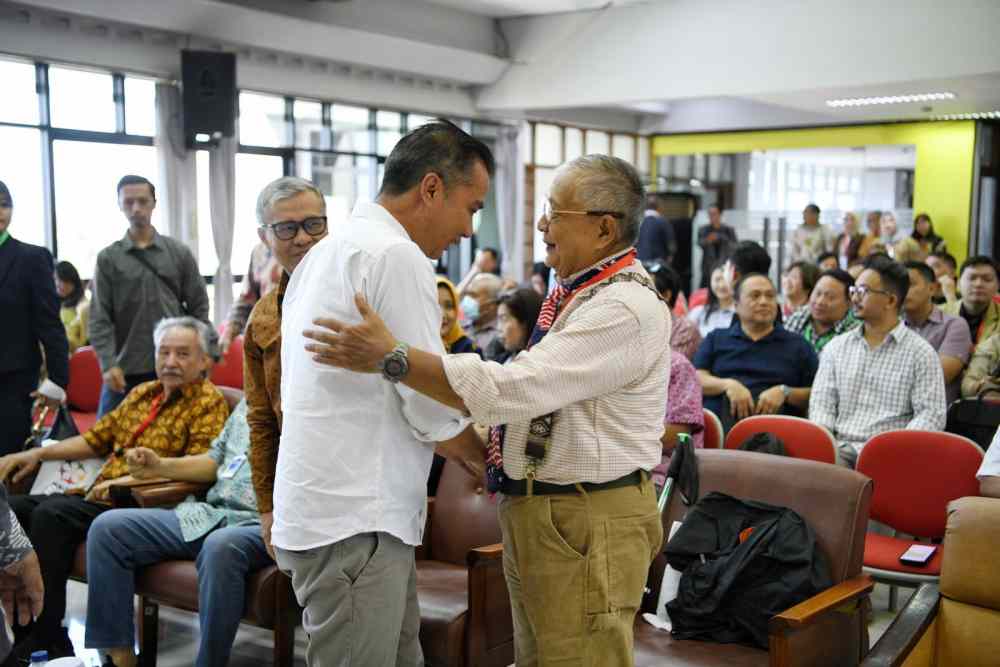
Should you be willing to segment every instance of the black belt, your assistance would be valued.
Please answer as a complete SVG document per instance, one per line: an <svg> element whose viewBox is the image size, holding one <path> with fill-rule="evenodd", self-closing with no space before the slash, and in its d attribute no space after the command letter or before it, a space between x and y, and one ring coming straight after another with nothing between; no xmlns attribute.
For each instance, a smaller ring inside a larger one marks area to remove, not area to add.
<svg viewBox="0 0 1000 667"><path fill-rule="evenodd" d="M612 489L642 484L647 478L648 474L641 470L637 470L622 477L606 482L600 483L582 482L578 485L588 492ZM535 480L532 485L532 495L544 495L578 493L577 484L555 484ZM527 495L527 480L523 479L516 480L507 478L501 484L500 491L506 495Z"/></svg>

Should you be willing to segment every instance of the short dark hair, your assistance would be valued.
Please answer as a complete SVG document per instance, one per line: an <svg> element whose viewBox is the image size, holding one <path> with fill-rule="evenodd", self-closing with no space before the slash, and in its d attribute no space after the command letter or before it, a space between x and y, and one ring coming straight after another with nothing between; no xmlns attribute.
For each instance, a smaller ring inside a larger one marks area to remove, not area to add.
<svg viewBox="0 0 1000 667"><path fill-rule="evenodd" d="M0 181L0 201L7 201L8 207L13 208L13 201L9 189L6 184L2 181Z"/></svg>
<svg viewBox="0 0 1000 667"><path fill-rule="evenodd" d="M932 285L936 283L936 277L932 269L925 262L907 261L904 266L909 270L911 269L916 271L920 274L924 281Z"/></svg>
<svg viewBox="0 0 1000 667"><path fill-rule="evenodd" d="M489 148L481 141L471 136L449 121L437 119L407 133L395 146L386 160L380 194L399 195L408 191L420 183L426 174L432 172L440 176L446 188L457 182L467 182L475 162L481 162L491 177L495 171L495 161Z"/></svg>
<svg viewBox="0 0 1000 667"><path fill-rule="evenodd" d="M707 206L706 210L708 210L714 208L720 211L721 214L722 208L718 203L712 203Z"/></svg>
<svg viewBox="0 0 1000 667"><path fill-rule="evenodd" d="M823 261L827 259L832 258L836 260L839 267L839 258L836 252L825 252L818 256L816 263L817 266L821 265Z"/></svg>
<svg viewBox="0 0 1000 667"><path fill-rule="evenodd" d="M753 241L740 241L735 247L728 259L732 264L735 270L742 276L752 273L768 274L771 264L771 258L761 245Z"/></svg>
<svg viewBox="0 0 1000 667"><path fill-rule="evenodd" d="M540 312L544 298L533 289L525 288L519 288L514 290L501 293L498 297L498 305L505 305L510 312L526 329L529 335L534 328Z"/></svg>
<svg viewBox="0 0 1000 667"><path fill-rule="evenodd" d="M958 265L957 261L954 256L949 253L945 252L934 252L927 255L930 257L937 257L942 261L950 266L953 272L957 271Z"/></svg>
<svg viewBox="0 0 1000 667"><path fill-rule="evenodd" d="M734 298L739 302L742 285L748 280L757 277L764 277L773 287L774 283L769 276L763 273L753 272L741 276L736 283L734 287Z"/></svg>
<svg viewBox="0 0 1000 667"><path fill-rule="evenodd" d="M821 211L819 207L814 203L810 203L805 206L805 210L810 210L819 216Z"/></svg>
<svg viewBox="0 0 1000 667"><path fill-rule="evenodd" d="M900 263L895 261L885 254L879 253L870 256L865 263L865 269L869 269L878 273L884 288L897 296L897 310L901 310L909 289L909 276L906 268Z"/></svg>
<svg viewBox="0 0 1000 667"><path fill-rule="evenodd" d="M144 184L149 187L151 195L154 201L156 200L156 195L155 186L146 177L130 174L122 177L119 181L117 185L116 193L120 195L122 188L128 185L140 185Z"/></svg>
<svg viewBox="0 0 1000 667"><path fill-rule="evenodd" d="M501 265L501 256L500 251L493 247L483 247L479 249L481 252L490 254L494 260L496 262L497 266L493 273L499 275L501 270L500 263Z"/></svg>
<svg viewBox="0 0 1000 667"><path fill-rule="evenodd" d="M839 268L824 271L819 275L816 281L817 285L822 278L829 277L841 283L844 287L845 298L850 302L850 287L854 286L855 282L854 278L845 270Z"/></svg>
<svg viewBox="0 0 1000 667"><path fill-rule="evenodd" d="M798 269L802 280L804 290L807 294L811 292L817 281L820 273L818 266L806 261L795 261L786 269L786 273L794 269Z"/></svg>
<svg viewBox="0 0 1000 667"><path fill-rule="evenodd" d="M80 276L77 270L73 264L67 261L59 261L55 267L55 273L57 278L62 281L71 284L73 288L72 292L62 299L63 306L68 307L75 308L83 298L84 294L84 287Z"/></svg>
<svg viewBox="0 0 1000 667"><path fill-rule="evenodd" d="M675 305L681 289L681 279L678 273L669 265L659 262L655 262L649 266L647 270L653 278L656 289L660 294L669 290L671 295L667 305L672 309Z"/></svg>
<svg viewBox="0 0 1000 667"><path fill-rule="evenodd" d="M981 266L987 266L991 267L996 275L1000 278L1000 271L998 271L997 264L991 257L983 255L975 255L967 258L962 264L958 275L961 276L967 268Z"/></svg>

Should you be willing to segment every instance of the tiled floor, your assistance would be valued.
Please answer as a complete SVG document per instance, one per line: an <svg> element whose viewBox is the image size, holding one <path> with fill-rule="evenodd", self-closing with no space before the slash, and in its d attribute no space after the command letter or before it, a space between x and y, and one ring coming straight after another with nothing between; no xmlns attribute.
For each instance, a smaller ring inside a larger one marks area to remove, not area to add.
<svg viewBox="0 0 1000 667"><path fill-rule="evenodd" d="M192 667L197 652L198 630L197 615L161 606L159 615L160 621L158 667ZM272 637L271 632L243 625L237 635L230 663L231 667L259 667L272 664ZM68 595L68 606L69 632L78 653L88 667L99 666L97 651L84 649L84 626L86 611L86 586L70 581ZM874 616L870 629L871 644L875 643L896 615L888 611L889 588L878 583L872 597ZM305 666L305 654L306 638L300 627L296 635L296 667ZM900 588L899 607L903 607L912 591Z"/></svg>

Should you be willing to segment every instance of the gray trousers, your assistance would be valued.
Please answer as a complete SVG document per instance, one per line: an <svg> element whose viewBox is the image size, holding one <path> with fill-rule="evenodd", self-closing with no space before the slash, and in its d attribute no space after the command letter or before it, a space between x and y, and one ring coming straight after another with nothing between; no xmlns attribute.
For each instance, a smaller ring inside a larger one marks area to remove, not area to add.
<svg viewBox="0 0 1000 667"><path fill-rule="evenodd" d="M358 534L331 544L303 551L275 549L278 566L291 576L294 590L299 603L304 609L303 626L309 637L306 656L309 667L422 667L424 662L418 636L420 615L417 601L414 549L387 532Z"/></svg>

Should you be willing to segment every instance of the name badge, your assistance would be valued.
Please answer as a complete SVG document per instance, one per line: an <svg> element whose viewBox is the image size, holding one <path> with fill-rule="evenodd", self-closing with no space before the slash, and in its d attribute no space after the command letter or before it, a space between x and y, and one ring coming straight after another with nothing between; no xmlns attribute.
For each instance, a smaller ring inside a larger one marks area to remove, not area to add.
<svg viewBox="0 0 1000 667"><path fill-rule="evenodd" d="M224 479L232 479L240 469L246 461L248 459L244 454L231 460L225 467L219 476Z"/></svg>

